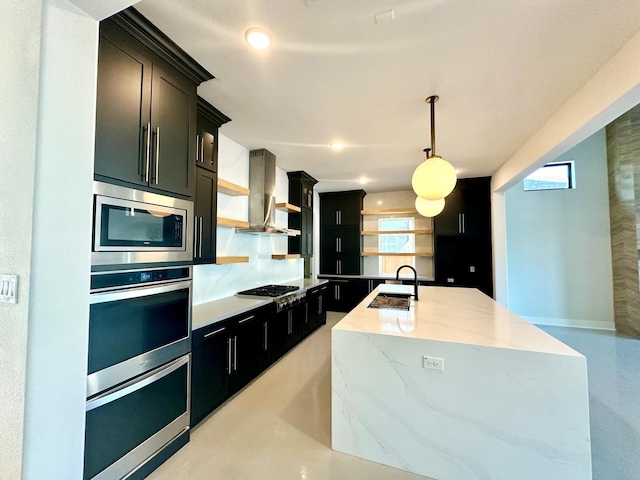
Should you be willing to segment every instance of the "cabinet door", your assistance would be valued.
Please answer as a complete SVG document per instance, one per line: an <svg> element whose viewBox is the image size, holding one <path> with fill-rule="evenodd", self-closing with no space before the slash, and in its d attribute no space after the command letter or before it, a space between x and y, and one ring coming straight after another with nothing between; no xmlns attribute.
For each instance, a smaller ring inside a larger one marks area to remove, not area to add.
<svg viewBox="0 0 640 480"><path fill-rule="evenodd" d="M232 343L232 365L230 379L230 389L231 393L238 391L251 381L259 373L259 359L263 347L262 343L263 337L263 325L257 312L249 312L244 316L237 319L233 330Z"/></svg>
<svg viewBox="0 0 640 480"><path fill-rule="evenodd" d="M268 345L270 360L273 363L282 357L287 352L287 340L289 329L289 319L287 311L273 314L268 323Z"/></svg>
<svg viewBox="0 0 640 480"><path fill-rule="evenodd" d="M341 208L340 203L340 198L334 195L321 195L320 208L321 224L323 228L326 226L341 225L338 212Z"/></svg>
<svg viewBox="0 0 640 480"><path fill-rule="evenodd" d="M361 275L362 258L360 253L341 253L338 260L339 274L348 275Z"/></svg>
<svg viewBox="0 0 640 480"><path fill-rule="evenodd" d="M229 394L228 376L230 347L228 334L228 329L225 325L215 324L194 332L194 348L192 354L191 387L191 427L198 423L228 398Z"/></svg>
<svg viewBox="0 0 640 480"><path fill-rule="evenodd" d="M151 111L152 115L151 121L153 130L153 152L152 187L173 193L190 196L194 193L193 174L195 151L196 90L194 85L183 79L154 65L153 72L153 87Z"/></svg>
<svg viewBox="0 0 640 480"><path fill-rule="evenodd" d="M205 168L209 170L217 172L218 154L218 130L217 126L202 116L198 116L198 127L196 161L197 166Z"/></svg>
<svg viewBox="0 0 640 480"><path fill-rule="evenodd" d="M217 174L201 168L196 168L196 187L194 233L194 263L199 264L215 263L216 257L216 229L217 209L216 205L217 199Z"/></svg>
<svg viewBox="0 0 640 480"><path fill-rule="evenodd" d="M308 299L307 301L299 306L300 324L300 340L303 339L310 334L313 329L311 325L311 321L312 313L313 308Z"/></svg>
<svg viewBox="0 0 640 480"><path fill-rule="evenodd" d="M101 35L99 44L97 86L95 156L95 172L96 178L107 177L138 185L147 185L150 165L150 131L148 127L150 120L150 108L152 69L151 61L139 52L128 47L118 34Z"/></svg>
<svg viewBox="0 0 640 480"><path fill-rule="evenodd" d="M462 234L467 235L491 235L491 211L490 178L480 178L466 179L462 186L461 193L460 209L461 215L461 226Z"/></svg>
<svg viewBox="0 0 640 480"><path fill-rule="evenodd" d="M317 307L318 317L318 326L326 324L327 310L327 301L329 286L325 285L320 288L318 299Z"/></svg>
<svg viewBox="0 0 640 480"><path fill-rule="evenodd" d="M300 238L301 246L301 254L303 258L307 258L313 256L313 211L306 208L301 208L301 234Z"/></svg>

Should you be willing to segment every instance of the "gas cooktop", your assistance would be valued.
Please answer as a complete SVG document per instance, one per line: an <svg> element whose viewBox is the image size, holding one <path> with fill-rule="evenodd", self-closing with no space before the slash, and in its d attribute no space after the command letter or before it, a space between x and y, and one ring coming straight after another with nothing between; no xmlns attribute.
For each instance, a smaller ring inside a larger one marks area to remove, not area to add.
<svg viewBox="0 0 640 480"><path fill-rule="evenodd" d="M266 285L259 287L243 291L237 293L238 296L251 296L274 297L278 297L300 289L296 286L278 285Z"/></svg>

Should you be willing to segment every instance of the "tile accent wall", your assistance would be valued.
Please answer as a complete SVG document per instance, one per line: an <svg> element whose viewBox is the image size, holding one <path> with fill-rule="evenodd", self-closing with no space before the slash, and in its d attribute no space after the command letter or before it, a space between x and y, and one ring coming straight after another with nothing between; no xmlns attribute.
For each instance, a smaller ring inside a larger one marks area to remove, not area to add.
<svg viewBox="0 0 640 480"><path fill-rule="evenodd" d="M609 193L614 293L614 313L616 330L640 338L640 284L639 280L640 260L638 253L640 249L640 107L637 106L614 121L606 127L609 180Z"/></svg>

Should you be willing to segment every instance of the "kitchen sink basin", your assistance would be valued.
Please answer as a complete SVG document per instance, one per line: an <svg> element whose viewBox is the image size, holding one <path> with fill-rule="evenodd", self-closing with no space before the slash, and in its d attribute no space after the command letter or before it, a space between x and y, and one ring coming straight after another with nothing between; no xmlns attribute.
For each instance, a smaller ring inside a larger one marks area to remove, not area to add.
<svg viewBox="0 0 640 480"><path fill-rule="evenodd" d="M368 306L368 308L403 310L409 310L410 304L410 294L384 293L380 293L375 298Z"/></svg>

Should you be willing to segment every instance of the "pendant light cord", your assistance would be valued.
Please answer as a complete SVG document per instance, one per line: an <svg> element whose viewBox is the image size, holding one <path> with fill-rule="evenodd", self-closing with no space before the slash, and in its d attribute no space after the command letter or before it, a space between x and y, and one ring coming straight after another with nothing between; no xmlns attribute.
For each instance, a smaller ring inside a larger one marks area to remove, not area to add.
<svg viewBox="0 0 640 480"><path fill-rule="evenodd" d="M431 111L430 110L431 130L431 156L436 156L436 151L435 128L435 104L439 98L436 94L426 99L427 103L430 103Z"/></svg>

